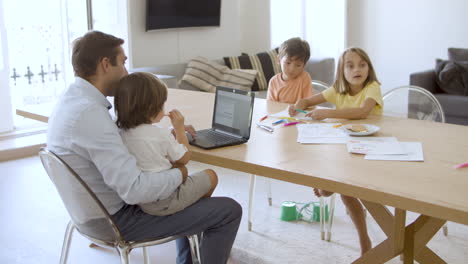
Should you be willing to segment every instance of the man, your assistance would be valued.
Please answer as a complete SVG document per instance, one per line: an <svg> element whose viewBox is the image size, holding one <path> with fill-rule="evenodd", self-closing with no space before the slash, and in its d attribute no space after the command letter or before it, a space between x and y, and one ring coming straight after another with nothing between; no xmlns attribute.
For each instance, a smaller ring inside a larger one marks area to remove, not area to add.
<svg viewBox="0 0 468 264"><path fill-rule="evenodd" d="M112 216L126 240L143 240L175 235L190 235L204 233L201 243L201 253L202 263L226 263L241 220L242 210L239 204L230 198L216 197L202 199L178 213L167 216L154 216L144 213L136 204L156 201L167 197L176 190L182 182L182 172L186 167L172 169L164 172L156 173L143 172L136 166L136 160L128 151L121 139L117 128L109 113L110 105L105 96L113 96L113 91L120 78L128 74L125 65L126 57L122 48L123 40L98 31L92 31L74 41L72 62L76 78L58 102L49 120L47 143L49 149L59 155L82 177L93 190ZM184 237L176 241L178 251L177 263L192 263L188 239Z"/></svg>

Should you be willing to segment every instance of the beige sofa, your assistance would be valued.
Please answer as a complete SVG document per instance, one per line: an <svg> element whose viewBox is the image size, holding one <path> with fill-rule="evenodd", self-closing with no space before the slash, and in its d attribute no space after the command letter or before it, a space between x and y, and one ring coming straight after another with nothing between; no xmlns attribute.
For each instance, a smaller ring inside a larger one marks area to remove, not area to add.
<svg viewBox="0 0 468 264"><path fill-rule="evenodd" d="M185 72L188 63L180 63L178 64L170 64L151 67L142 67L130 69L130 72L149 72L161 75L167 75L175 77L173 78L168 78L169 82L166 82L170 88L176 88L190 90L195 90L200 91L198 88L194 87L189 84L184 82L180 82ZM306 65L305 69L310 75L313 80L318 80L326 83L331 85L334 79L335 67L334 58L324 58L322 59L310 59ZM256 92L256 96L262 98L266 98L267 91L260 91ZM215 62L225 66L224 60L214 60ZM177 87L173 87L175 83ZM176 82L173 82L175 78Z"/></svg>

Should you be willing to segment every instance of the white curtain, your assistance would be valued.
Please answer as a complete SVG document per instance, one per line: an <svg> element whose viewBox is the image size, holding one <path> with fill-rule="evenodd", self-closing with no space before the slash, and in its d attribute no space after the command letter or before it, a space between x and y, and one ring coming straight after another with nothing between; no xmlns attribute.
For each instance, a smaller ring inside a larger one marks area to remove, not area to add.
<svg viewBox="0 0 468 264"><path fill-rule="evenodd" d="M271 0L271 43L272 47L277 47L285 40L292 37L301 37L309 42L311 49L311 58L333 57L337 59L345 47L346 33L346 10L347 0Z"/></svg>
<svg viewBox="0 0 468 264"><path fill-rule="evenodd" d="M0 133L9 131L13 130L12 106L11 101L9 82L9 75L8 58L7 47L6 32L4 20L4 15L3 0L0 0L0 121Z"/></svg>

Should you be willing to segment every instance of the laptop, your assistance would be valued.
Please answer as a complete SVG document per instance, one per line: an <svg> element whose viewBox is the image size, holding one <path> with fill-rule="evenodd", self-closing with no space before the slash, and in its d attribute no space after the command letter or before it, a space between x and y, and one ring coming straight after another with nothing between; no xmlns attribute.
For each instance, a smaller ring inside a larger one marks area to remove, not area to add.
<svg viewBox="0 0 468 264"><path fill-rule="evenodd" d="M213 113L212 126L210 129L198 130L196 138L192 139L189 135L189 144L205 149L211 149L221 147L241 144L246 142L249 140L251 128L253 109L254 105L255 93L253 92L218 86L216 90L214 109Z"/></svg>

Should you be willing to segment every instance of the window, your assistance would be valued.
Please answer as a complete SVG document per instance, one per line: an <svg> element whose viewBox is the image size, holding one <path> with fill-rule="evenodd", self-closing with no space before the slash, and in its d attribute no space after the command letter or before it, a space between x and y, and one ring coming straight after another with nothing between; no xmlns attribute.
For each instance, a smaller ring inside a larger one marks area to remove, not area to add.
<svg viewBox="0 0 468 264"><path fill-rule="evenodd" d="M13 108L49 103L55 100L74 78L70 62L70 49L69 44L72 40L81 35L87 30L86 17L86 2L77 0L44 0L40 1L18 0L3 0L4 14L4 18L8 51L9 83ZM23 119L15 115L14 121L17 126Z"/></svg>
<svg viewBox="0 0 468 264"><path fill-rule="evenodd" d="M46 104L53 104L58 97L74 80L74 75L71 63L71 42L86 33L88 29L87 3L89 3L92 11L92 28L127 39L127 2L123 0L104 0L94 1L72 0L43 0L39 1L23 0L0 0L0 77L0 96L2 97L0 111L0 119L4 120L9 119L12 114L11 105L13 110L20 107L34 107ZM32 121L13 114L14 127L30 126ZM0 132L10 130L13 125L9 124L6 128L0 127ZM9 99L11 94L11 101L7 102L8 106L3 102ZM128 42L125 42L124 49L127 49Z"/></svg>
<svg viewBox="0 0 468 264"><path fill-rule="evenodd" d="M330 57L337 59L345 47L346 21L346 10L347 0L291 0L287 1L281 0L271 0L271 47L277 47L284 41L293 37L300 37L308 41L311 46L311 58Z"/></svg>

